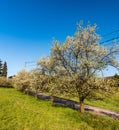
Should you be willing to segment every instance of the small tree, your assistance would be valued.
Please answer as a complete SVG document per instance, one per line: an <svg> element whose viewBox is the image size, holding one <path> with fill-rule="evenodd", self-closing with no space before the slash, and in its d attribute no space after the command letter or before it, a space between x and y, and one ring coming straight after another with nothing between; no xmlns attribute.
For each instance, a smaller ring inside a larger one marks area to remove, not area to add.
<svg viewBox="0 0 119 130"><path fill-rule="evenodd" d="M32 70L31 69L30 73L32 76L32 80L31 78L30 85L32 90L35 91L35 95L37 99L37 94L40 92L46 91L47 89L45 85L47 84L48 80L47 76L39 69L37 68Z"/></svg>
<svg viewBox="0 0 119 130"><path fill-rule="evenodd" d="M44 82L44 84L42 84L44 89L45 90L49 92L51 97L51 101L53 104L54 96L55 96L60 94L61 92L60 90L61 86L60 88L61 83L59 79L59 76L54 72L58 70L54 67L56 67L53 57L44 57L40 59L37 63L38 67L40 64L40 68L43 75L44 79L41 79L41 82ZM60 86L59 84L60 82Z"/></svg>
<svg viewBox="0 0 119 130"><path fill-rule="evenodd" d="M119 75L117 74L115 74L112 78L115 80L116 84L116 86L119 86Z"/></svg>
<svg viewBox="0 0 119 130"><path fill-rule="evenodd" d="M59 90L61 93L65 91L66 92L72 94L76 94L78 97L80 104L80 110L83 114L84 110L84 100L87 98L93 98L101 94L105 95L105 96L111 93L115 92L114 82L110 79L107 80L98 76L99 72L102 72L106 67L111 66L118 68L118 64L116 60L115 54L118 54L119 50L119 47L115 44L112 46L107 47L99 44L100 38L100 36L96 34L96 25L93 26L89 25L85 26L87 27L83 27L80 23L77 27L77 30L74 36L70 37L70 36L67 37L65 42L63 43L59 43L58 41L54 41L54 45L51 49L51 54L49 57L49 64L43 66L42 64L46 64L44 63L39 62L39 66L40 64L43 69L47 69L47 72L53 72L48 74L55 76L53 77L58 76L61 84ZM58 85L60 84L54 84L56 85L54 86Z"/></svg>
<svg viewBox="0 0 119 130"><path fill-rule="evenodd" d="M2 76L7 77L7 62L4 62L2 72Z"/></svg>
<svg viewBox="0 0 119 130"><path fill-rule="evenodd" d="M0 58L0 78L2 75L2 62Z"/></svg>
<svg viewBox="0 0 119 130"><path fill-rule="evenodd" d="M28 72L24 70L23 70L19 72L18 73L14 78L13 81L13 85L15 88L24 92L29 89L30 89L30 85L32 77L30 73L31 72Z"/></svg>

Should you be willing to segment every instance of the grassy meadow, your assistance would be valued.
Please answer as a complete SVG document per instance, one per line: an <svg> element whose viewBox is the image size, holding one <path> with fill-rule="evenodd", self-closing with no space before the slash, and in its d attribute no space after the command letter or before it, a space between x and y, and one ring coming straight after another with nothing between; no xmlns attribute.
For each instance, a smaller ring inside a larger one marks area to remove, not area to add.
<svg viewBox="0 0 119 130"><path fill-rule="evenodd" d="M55 105L51 105L51 103L47 101L39 100L38 100L31 96L26 95L12 88L0 88L0 130L118 130L119 128L119 120L118 120L105 116L94 115L89 113L83 114L79 113L76 111L69 108L62 107Z"/></svg>

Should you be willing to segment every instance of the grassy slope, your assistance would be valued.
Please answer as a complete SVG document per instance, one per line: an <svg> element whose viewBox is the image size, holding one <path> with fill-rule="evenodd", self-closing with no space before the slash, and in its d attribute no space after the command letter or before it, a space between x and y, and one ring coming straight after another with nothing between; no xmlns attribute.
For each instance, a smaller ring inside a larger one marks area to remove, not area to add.
<svg viewBox="0 0 119 130"><path fill-rule="evenodd" d="M114 129L115 130L119 128L119 121L105 116L101 116L89 114L78 114L78 112L74 110L57 106L51 106L50 102L39 100L37 100L33 97L25 95L22 93L14 89L0 88L0 130L91 130L95 129L104 130L110 130Z"/></svg>

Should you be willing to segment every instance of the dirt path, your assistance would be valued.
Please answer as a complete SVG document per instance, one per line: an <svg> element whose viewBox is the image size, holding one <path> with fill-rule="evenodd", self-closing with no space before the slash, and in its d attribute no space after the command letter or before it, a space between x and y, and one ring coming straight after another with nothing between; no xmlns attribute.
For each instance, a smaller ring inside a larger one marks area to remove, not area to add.
<svg viewBox="0 0 119 130"><path fill-rule="evenodd" d="M100 114L109 116L114 118L119 119L119 112L115 112L115 111L108 110L101 108L91 106L85 105L85 110L92 112L96 114Z"/></svg>
<svg viewBox="0 0 119 130"><path fill-rule="evenodd" d="M85 105L85 110L96 114L106 115L114 118L119 119L119 112L115 112L115 111L108 110L101 108L91 106ZM59 104L59 105L68 107L74 109L79 110L80 105L79 104L78 102L70 100L64 99L65 98L54 97L54 98L53 102ZM40 99L46 100L50 100L51 98L51 97L45 94L41 93L37 94L37 97ZM35 94L35 92L30 91L28 92L27 93L34 96Z"/></svg>

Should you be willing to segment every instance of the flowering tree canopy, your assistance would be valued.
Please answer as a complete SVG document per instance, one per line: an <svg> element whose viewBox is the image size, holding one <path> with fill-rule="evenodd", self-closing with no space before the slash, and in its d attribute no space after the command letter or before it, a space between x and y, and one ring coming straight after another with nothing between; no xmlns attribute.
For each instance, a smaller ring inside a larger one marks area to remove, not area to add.
<svg viewBox="0 0 119 130"><path fill-rule="evenodd" d="M114 82L98 76L100 71L101 73L106 67L111 66L118 68L119 66L115 55L119 53L119 46L116 45L118 44L113 44L113 46L104 46L99 44L100 38L100 37L96 32L96 25L93 26L89 25L85 26L87 27L83 27L80 23L77 28L77 30L74 36L69 36L67 37L65 42L61 43L57 42L59 41L54 41L54 45L55 46L51 47L51 52L50 56L46 58L42 58L38 63L47 75L52 75L50 76L56 77L57 81L53 82L55 80L52 80L52 84L55 84L56 89L62 93L64 92L67 93L74 94L76 93L79 99L80 103L80 111L84 113L84 99L89 98L93 98L95 97L97 93L109 94L111 91L111 93L116 89L114 86Z"/></svg>

